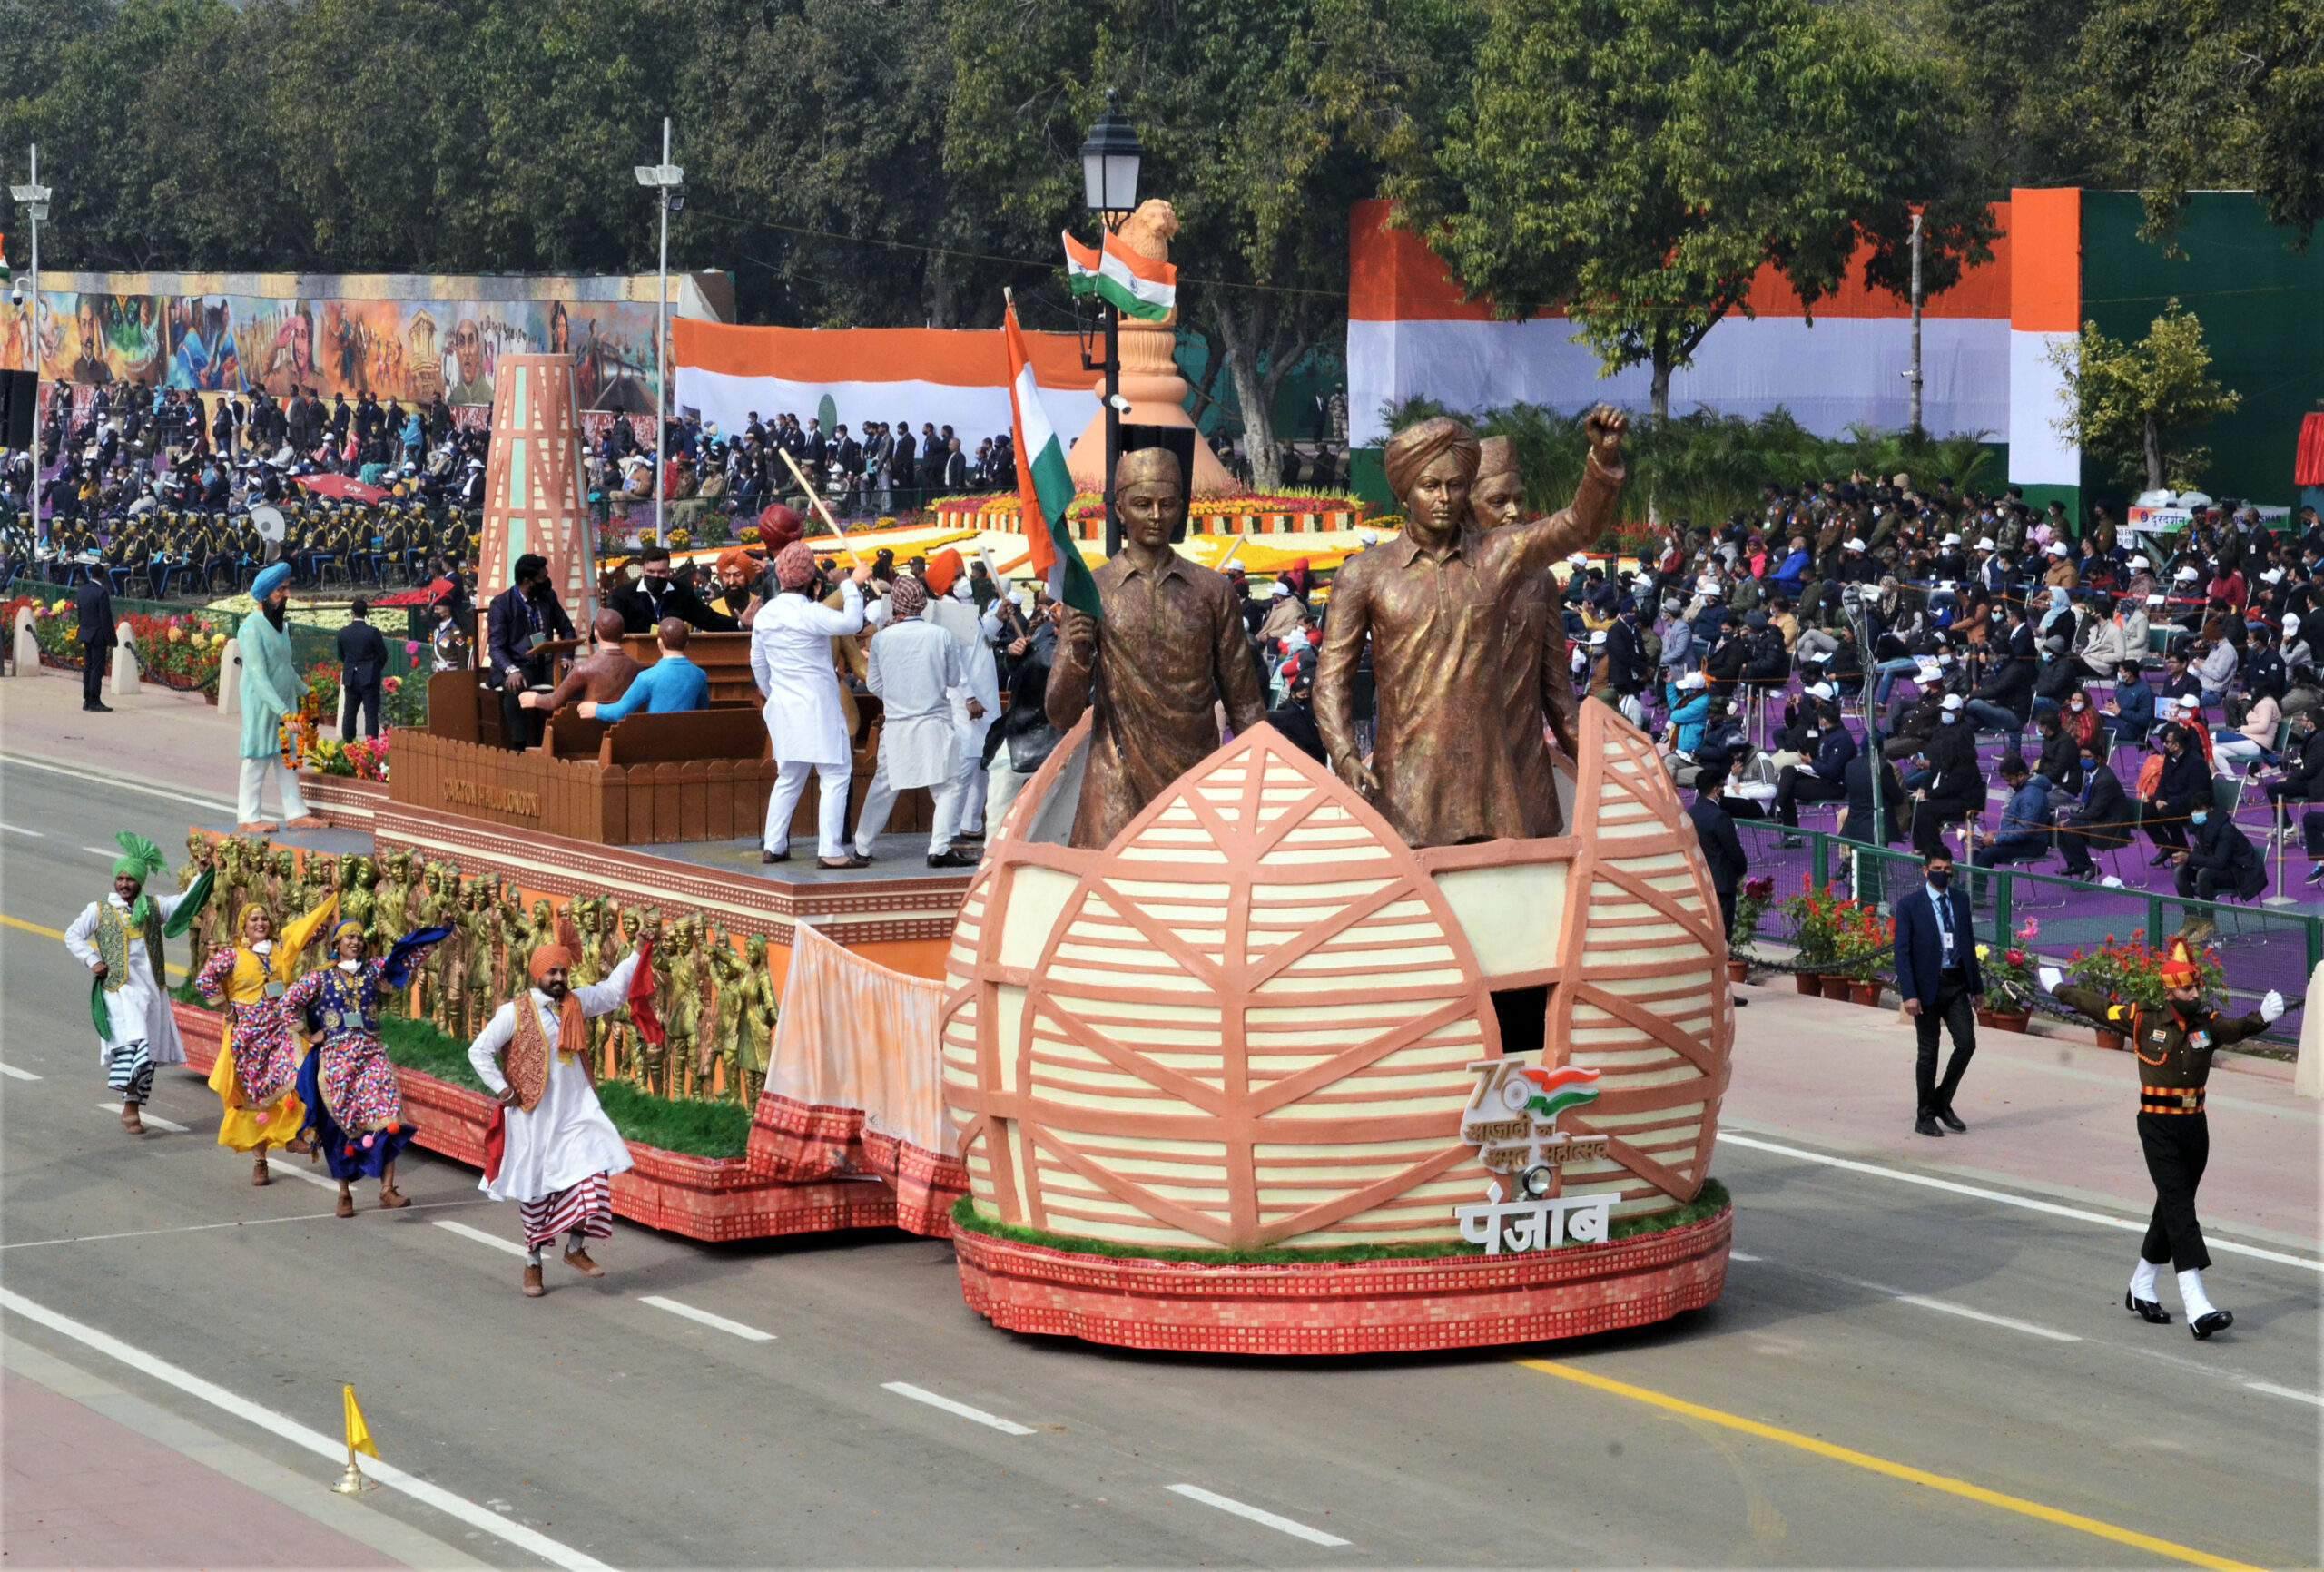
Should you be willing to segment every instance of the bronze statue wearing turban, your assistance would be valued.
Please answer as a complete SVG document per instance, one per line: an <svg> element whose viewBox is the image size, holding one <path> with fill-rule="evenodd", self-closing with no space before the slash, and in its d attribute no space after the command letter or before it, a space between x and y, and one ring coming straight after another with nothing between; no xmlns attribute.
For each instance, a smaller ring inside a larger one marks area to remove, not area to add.
<svg viewBox="0 0 2324 1572"><path fill-rule="evenodd" d="M1521 599L1558 557L1597 538L1610 525L1624 474L1621 449L1628 417L1601 406L1584 420L1592 447L1572 506L1544 519L1482 532L1471 514L1471 494L1482 457L1478 440L1464 425L1441 417L1407 428L1388 443L1384 467L1408 515L1404 534L1351 558L1335 577L1315 686L1317 720L1334 771L1364 792L1409 843L1420 847L1551 833L1559 821L1553 780L1545 767L1531 766L1509 700L1512 629ZM1368 766L1356 753L1352 682L1368 636L1378 701L1374 752Z"/></svg>
<svg viewBox="0 0 2324 1572"><path fill-rule="evenodd" d="M1125 534L1123 550L1094 572L1105 614L1101 622L1078 612L1068 612L1044 695L1048 719L1062 731L1074 725L1086 708L1094 709L1088 767L1069 843L1076 847L1105 847L1144 807L1221 743L1216 703L1223 702L1227 724L1239 735L1265 720L1265 709L1235 591L1225 575L1177 555L1169 544L1187 510L1187 488L1176 455L1157 447L1122 454L1115 471L1116 506Z"/></svg>

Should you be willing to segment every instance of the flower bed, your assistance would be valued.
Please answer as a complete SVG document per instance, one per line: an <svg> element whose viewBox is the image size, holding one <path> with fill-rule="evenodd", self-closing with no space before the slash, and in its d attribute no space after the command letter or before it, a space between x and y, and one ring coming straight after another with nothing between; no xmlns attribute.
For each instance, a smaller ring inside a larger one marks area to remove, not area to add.
<svg viewBox="0 0 2324 1572"><path fill-rule="evenodd" d="M159 617L132 611L126 617L131 628L131 642L143 680L182 692L216 693L224 644L231 634L231 622L197 613ZM45 604L31 601L34 613L34 631L44 665L78 672L84 663L74 602L61 597ZM15 604L11 602L8 615L12 624Z"/></svg>

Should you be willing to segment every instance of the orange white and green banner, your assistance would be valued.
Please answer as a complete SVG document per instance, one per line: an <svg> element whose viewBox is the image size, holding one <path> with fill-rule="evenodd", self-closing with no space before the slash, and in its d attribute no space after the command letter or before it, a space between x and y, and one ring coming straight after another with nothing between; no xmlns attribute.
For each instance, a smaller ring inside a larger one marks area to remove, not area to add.
<svg viewBox="0 0 2324 1572"><path fill-rule="evenodd" d="M1073 294L1094 294L1114 306L1125 315L1145 320L1162 320L1169 316L1176 305L1176 268L1168 261L1143 257L1123 245L1110 231L1104 236L1101 250L1092 250L1067 232L1062 234L1069 285Z"/></svg>

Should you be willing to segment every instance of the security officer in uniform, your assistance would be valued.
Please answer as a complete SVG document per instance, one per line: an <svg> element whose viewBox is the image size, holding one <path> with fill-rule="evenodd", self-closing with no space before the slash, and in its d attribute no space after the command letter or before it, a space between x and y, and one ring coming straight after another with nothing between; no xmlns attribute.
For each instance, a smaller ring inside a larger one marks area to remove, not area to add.
<svg viewBox="0 0 2324 1572"><path fill-rule="evenodd" d="M2171 1263L2194 1338L2203 1340L2233 1325L2232 1312L2213 1307L2204 1291L2201 1272L2211 1263L2195 1212L2195 1195L2209 1158L2209 1138L2204 1090L2216 1049L2256 1035L2285 1013L2281 994L2270 989L2256 1011L2230 1019L2203 1007L2198 960L2184 938L2173 936L2161 976L2168 1003L2161 1011L2112 1001L2098 991L2061 986L2063 974L2055 967L2040 969L2043 987L2100 1029L2126 1037L2137 1056L2141 1089L2137 1129L2157 1199L2124 1304L2148 1322L2168 1323L2171 1318L2157 1302L2157 1266Z"/></svg>

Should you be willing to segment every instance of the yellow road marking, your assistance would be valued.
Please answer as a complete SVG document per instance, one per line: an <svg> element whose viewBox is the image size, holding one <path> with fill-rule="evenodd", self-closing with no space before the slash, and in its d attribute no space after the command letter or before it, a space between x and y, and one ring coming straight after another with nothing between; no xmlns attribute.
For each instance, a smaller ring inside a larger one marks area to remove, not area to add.
<svg viewBox="0 0 2324 1572"><path fill-rule="evenodd" d="M5 914L0 914L0 925L61 941L64 937L64 931L34 923ZM186 968L179 963L167 962L167 969L172 975L185 976Z"/></svg>
<svg viewBox="0 0 2324 1572"><path fill-rule="evenodd" d="M1547 1360L1520 1360L1523 1367L1695 1419L1801 1449L1833 1460L2149 1551L2164 1557L2223 1572L2259 1572L2247 1564L2078 1514L1881 1458Z"/></svg>

